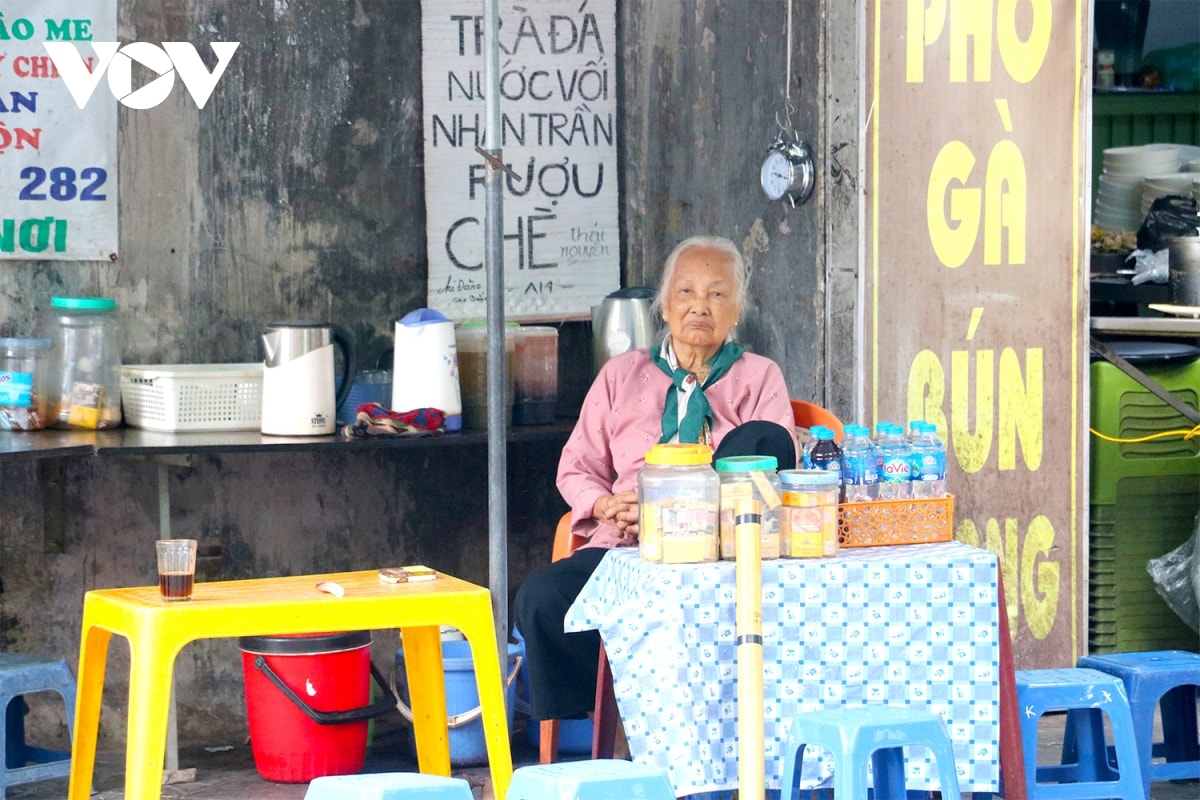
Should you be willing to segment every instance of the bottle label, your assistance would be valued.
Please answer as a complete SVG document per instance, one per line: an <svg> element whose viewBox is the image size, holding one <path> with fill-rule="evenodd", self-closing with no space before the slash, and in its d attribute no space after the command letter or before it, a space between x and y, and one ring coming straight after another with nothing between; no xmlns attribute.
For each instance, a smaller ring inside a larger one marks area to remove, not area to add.
<svg viewBox="0 0 1200 800"><path fill-rule="evenodd" d="M32 374L19 372L0 372L0 406L30 406L32 402Z"/></svg>
<svg viewBox="0 0 1200 800"><path fill-rule="evenodd" d="M880 480L884 483L904 483L909 481L911 469L909 460L902 456L889 455L884 457L880 473Z"/></svg>
<svg viewBox="0 0 1200 800"><path fill-rule="evenodd" d="M878 479L878 466L874 456L867 454L843 455L842 464L842 480L845 485L865 485L877 483Z"/></svg>
<svg viewBox="0 0 1200 800"><path fill-rule="evenodd" d="M945 452L925 452L914 458L912 480L931 481L942 480L945 476Z"/></svg>
<svg viewBox="0 0 1200 800"><path fill-rule="evenodd" d="M840 482L841 468L841 462L839 458L826 454L814 453L812 456L812 463L811 468L836 473L839 477Z"/></svg>

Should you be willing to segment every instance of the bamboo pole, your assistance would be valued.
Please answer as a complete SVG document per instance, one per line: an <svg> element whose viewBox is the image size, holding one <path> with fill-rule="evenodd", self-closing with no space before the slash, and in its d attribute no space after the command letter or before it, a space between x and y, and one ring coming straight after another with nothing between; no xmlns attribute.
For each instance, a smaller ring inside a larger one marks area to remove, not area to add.
<svg viewBox="0 0 1200 800"><path fill-rule="evenodd" d="M738 748L739 800L765 800L765 782L762 616L761 523L761 506L754 498L735 501L734 514L736 569L736 644L738 691Z"/></svg>

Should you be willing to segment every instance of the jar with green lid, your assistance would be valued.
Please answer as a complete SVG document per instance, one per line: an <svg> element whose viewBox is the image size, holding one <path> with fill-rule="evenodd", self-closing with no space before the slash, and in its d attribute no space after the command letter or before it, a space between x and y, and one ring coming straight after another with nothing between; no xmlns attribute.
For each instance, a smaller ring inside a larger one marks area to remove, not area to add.
<svg viewBox="0 0 1200 800"><path fill-rule="evenodd" d="M715 465L720 484L720 523L719 527L720 557L725 560L735 560L737 556L734 531L734 511L737 501L749 499L757 502L761 517L761 530L760 543L762 559L775 559L781 555L779 510L782 502L780 483L777 474L778 460L772 456L738 456L718 459Z"/></svg>
<svg viewBox="0 0 1200 800"><path fill-rule="evenodd" d="M47 414L47 403L48 359L52 345L49 339L0 338L0 430L15 431L39 430L45 427Z"/></svg>
<svg viewBox="0 0 1200 800"><path fill-rule="evenodd" d="M107 429L118 427L122 420L120 391L121 339L115 299L83 297L53 297L46 333L53 342L49 385L50 425L59 428Z"/></svg>
<svg viewBox="0 0 1200 800"><path fill-rule="evenodd" d="M718 556L718 518L720 498L720 483L712 464L712 452L707 446L698 444L657 444L645 455L645 463L638 476L639 516L639 549L643 559L658 563L696 563L717 561Z"/></svg>
<svg viewBox="0 0 1200 800"><path fill-rule="evenodd" d="M835 557L838 553L838 504L840 492L840 479L838 473L820 469L781 470L778 474L781 483L783 504L781 511L781 554L786 557Z"/></svg>

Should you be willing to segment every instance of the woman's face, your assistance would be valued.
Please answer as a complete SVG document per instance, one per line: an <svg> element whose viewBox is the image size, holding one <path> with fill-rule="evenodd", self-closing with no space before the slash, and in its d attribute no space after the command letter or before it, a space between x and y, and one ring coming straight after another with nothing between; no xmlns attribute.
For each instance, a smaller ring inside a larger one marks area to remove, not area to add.
<svg viewBox="0 0 1200 800"><path fill-rule="evenodd" d="M707 357L719 349L736 323L739 315L733 266L727 254L714 248L698 246L687 249L679 256L670 282L664 295L663 309L664 317L676 346L683 344L703 351Z"/></svg>

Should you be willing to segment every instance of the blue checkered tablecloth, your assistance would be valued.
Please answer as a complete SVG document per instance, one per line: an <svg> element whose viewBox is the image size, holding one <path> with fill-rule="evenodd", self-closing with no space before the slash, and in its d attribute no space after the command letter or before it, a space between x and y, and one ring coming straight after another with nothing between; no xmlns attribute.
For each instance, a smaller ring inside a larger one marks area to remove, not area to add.
<svg viewBox="0 0 1200 800"><path fill-rule="evenodd" d="M927 708L945 719L953 741L960 788L968 792L999 790L999 647L997 561L993 553L955 542L933 544L844 549L836 559L782 559L763 562L763 641L766 786L779 788L788 723L797 713L830 705L895 704ZM677 796L738 788L735 562L677 565L652 564L641 559L635 548L619 548L608 553L565 617L567 631L599 629L612 667L617 700L634 759L666 770ZM936 788L936 768L923 747L907 751L909 788ZM802 787L812 789L832 774L827 759L810 758L806 750Z"/></svg>

